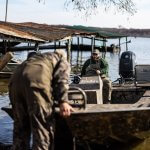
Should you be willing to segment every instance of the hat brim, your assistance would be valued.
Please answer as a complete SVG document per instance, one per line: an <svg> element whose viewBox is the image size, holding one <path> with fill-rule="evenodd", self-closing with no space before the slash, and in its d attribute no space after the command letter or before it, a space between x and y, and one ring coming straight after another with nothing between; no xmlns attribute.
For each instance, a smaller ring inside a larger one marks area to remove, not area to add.
<svg viewBox="0 0 150 150"><path fill-rule="evenodd" d="M94 52L91 54L97 54L98 56L99 53Z"/></svg>

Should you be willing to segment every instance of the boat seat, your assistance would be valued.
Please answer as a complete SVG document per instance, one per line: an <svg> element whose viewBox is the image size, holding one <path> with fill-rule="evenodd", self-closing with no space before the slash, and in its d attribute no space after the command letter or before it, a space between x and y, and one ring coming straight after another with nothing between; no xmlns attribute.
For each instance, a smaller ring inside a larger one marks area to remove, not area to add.
<svg viewBox="0 0 150 150"><path fill-rule="evenodd" d="M102 88L103 84L101 78L98 76L86 76L82 77L79 83L80 84L70 84L71 87L78 87L82 89L86 93L87 97L87 104L102 104L103 102L102 92Z"/></svg>
<svg viewBox="0 0 150 150"><path fill-rule="evenodd" d="M135 86L144 87L150 87L150 64L139 64L141 65L136 65L135 68Z"/></svg>

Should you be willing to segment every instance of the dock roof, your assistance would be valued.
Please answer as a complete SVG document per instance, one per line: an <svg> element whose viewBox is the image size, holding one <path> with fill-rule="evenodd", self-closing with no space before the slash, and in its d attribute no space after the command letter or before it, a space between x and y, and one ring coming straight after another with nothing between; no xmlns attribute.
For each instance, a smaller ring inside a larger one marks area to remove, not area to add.
<svg viewBox="0 0 150 150"><path fill-rule="evenodd" d="M50 42L58 41L62 40L67 39L73 36L93 36L99 38L117 38L126 37L125 35L121 35L121 34L104 31L97 27L76 26L60 25L55 25L41 24L29 22L21 23L4 22L0 21L0 38L3 39L19 41L24 42L39 42L43 43Z"/></svg>
<svg viewBox="0 0 150 150"><path fill-rule="evenodd" d="M96 35L96 37L105 38L118 38L127 37L127 35L122 34L114 32L107 31L99 27L92 27L88 26L90 27L86 26L79 25L75 25L73 26L66 26L66 28L80 30L88 32L95 33Z"/></svg>

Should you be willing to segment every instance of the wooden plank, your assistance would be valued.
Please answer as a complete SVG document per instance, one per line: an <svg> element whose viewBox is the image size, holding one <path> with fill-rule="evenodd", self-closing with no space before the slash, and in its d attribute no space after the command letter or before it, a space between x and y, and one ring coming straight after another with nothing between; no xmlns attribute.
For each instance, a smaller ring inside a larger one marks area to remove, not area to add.
<svg viewBox="0 0 150 150"><path fill-rule="evenodd" d="M13 54L11 52L7 52L0 60L0 72L2 70L13 57Z"/></svg>
<svg viewBox="0 0 150 150"><path fill-rule="evenodd" d="M0 72L0 80L2 77L2 79L6 78L10 78L13 73L14 72Z"/></svg>
<svg viewBox="0 0 150 150"><path fill-rule="evenodd" d="M150 97L150 90L146 90L143 96L144 97Z"/></svg>

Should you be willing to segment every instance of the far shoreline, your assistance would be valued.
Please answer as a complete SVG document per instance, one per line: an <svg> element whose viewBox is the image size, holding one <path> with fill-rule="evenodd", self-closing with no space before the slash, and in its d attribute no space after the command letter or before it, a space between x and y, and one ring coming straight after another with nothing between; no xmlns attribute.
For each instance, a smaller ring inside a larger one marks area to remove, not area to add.
<svg viewBox="0 0 150 150"><path fill-rule="evenodd" d="M137 37L150 38L150 29L136 29L130 28L132 29L122 28L100 28L101 30L110 32L114 32L119 33L125 35L129 37Z"/></svg>

